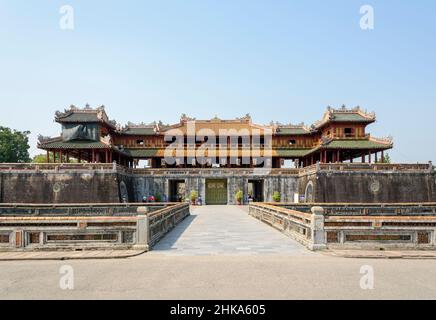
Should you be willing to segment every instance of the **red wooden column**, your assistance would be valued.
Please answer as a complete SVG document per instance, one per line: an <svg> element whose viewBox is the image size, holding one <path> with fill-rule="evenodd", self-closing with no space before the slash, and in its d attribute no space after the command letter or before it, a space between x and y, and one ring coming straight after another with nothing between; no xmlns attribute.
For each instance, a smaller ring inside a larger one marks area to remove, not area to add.
<svg viewBox="0 0 436 320"><path fill-rule="evenodd" d="M381 162L384 163L384 149L381 153Z"/></svg>
<svg viewBox="0 0 436 320"><path fill-rule="evenodd" d="M372 154L371 149L368 153L369 161L370 165L372 162Z"/></svg>
<svg viewBox="0 0 436 320"><path fill-rule="evenodd" d="M50 154L49 150L47 150L46 161L46 163L50 163Z"/></svg>
<svg viewBox="0 0 436 320"><path fill-rule="evenodd" d="M336 162L340 163L341 162L340 151L341 150L337 150Z"/></svg>
<svg viewBox="0 0 436 320"><path fill-rule="evenodd" d="M60 157L59 155L60 161L60 163L63 163L63 152L61 149L60 153Z"/></svg>
<svg viewBox="0 0 436 320"><path fill-rule="evenodd" d="M378 152L375 152L375 163L378 163Z"/></svg>
<svg viewBox="0 0 436 320"><path fill-rule="evenodd" d="M92 163L95 163L96 160L95 149L92 149Z"/></svg>

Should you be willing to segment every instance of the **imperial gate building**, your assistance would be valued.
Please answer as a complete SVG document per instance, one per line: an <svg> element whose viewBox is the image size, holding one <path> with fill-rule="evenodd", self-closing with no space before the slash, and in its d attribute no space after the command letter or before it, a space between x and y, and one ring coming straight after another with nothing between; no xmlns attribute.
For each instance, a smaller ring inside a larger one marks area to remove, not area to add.
<svg viewBox="0 0 436 320"><path fill-rule="evenodd" d="M120 125L109 119L103 106L95 109L88 107L81 109L72 106L63 112L56 112L55 121L63 127L59 137L40 137L38 147L47 152L47 163L111 164L118 172L118 184L120 200L138 202L150 195L169 201L184 201L192 190L196 190L206 204L235 204L235 193L239 190L244 192L246 202L248 198L254 201L272 201L274 192L279 193L282 202L320 201L321 194L324 200L342 200L336 196L331 199L323 194L319 186L319 177L314 181L310 181L310 173L332 165L364 165L369 166L384 163L385 151L393 147L392 138L375 138L368 133L367 126L376 121L375 114L366 112L358 107L351 109L344 107L338 109L328 108L320 120L309 126L274 123L266 125L253 123L250 115L226 121L215 117L209 120L199 120L182 115L179 123L169 125L160 122ZM367 195L360 194L361 199L371 201Z"/></svg>

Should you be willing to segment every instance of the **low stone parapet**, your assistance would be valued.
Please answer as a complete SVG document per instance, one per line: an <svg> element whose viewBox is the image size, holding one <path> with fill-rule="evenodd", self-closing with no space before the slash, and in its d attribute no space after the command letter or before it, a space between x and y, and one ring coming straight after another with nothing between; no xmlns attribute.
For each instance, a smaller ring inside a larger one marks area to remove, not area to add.
<svg viewBox="0 0 436 320"><path fill-rule="evenodd" d="M47 207L12 205L0 208L0 251L66 250L117 249L138 249L147 251L172 228L184 218L190 214L188 204L161 204L158 208L157 204L150 205L146 204L141 205L137 204L133 206L119 205L92 207L86 208L82 205L74 207L60 206L53 206L53 212L49 215ZM43 209L44 213L38 212Z"/></svg>
<svg viewBox="0 0 436 320"><path fill-rule="evenodd" d="M372 248L376 247L397 248L412 248L416 249L421 248L436 248L435 236L436 232L436 216L330 216L325 219L324 226L327 246L333 248Z"/></svg>
<svg viewBox="0 0 436 320"><path fill-rule="evenodd" d="M267 204L251 204L249 207L249 214L255 218L279 230L295 240L301 243L311 250L319 250L325 248L324 227L324 222L323 209L319 207L314 207L311 213L306 213L279 207Z"/></svg>
<svg viewBox="0 0 436 320"><path fill-rule="evenodd" d="M380 248L428 249L436 247L436 223L435 204L424 204L388 205L376 205L348 204L342 208L337 204L331 204L324 207L309 205L282 206L269 204L250 204L250 215L272 226L307 246L311 250L326 248L363 248L367 249ZM390 214L383 214L388 209ZM354 214L346 216L346 212ZM303 211L296 211L298 207Z"/></svg>

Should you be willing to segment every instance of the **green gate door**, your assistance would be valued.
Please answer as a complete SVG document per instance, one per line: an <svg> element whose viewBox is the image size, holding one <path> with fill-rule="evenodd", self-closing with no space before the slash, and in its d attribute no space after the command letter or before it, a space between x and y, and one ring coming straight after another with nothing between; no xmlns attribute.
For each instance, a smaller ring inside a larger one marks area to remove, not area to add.
<svg viewBox="0 0 436 320"><path fill-rule="evenodd" d="M206 180L206 204L209 205L226 205L227 203L227 180L218 180L215 179L211 180Z"/></svg>

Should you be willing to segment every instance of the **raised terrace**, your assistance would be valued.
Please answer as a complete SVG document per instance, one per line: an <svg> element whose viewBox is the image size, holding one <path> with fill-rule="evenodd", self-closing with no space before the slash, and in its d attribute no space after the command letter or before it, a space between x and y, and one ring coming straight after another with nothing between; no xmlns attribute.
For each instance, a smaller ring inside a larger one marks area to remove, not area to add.
<svg viewBox="0 0 436 320"><path fill-rule="evenodd" d="M318 164L302 168L157 168L139 169L129 168L115 164L90 163L48 164L0 164L0 202L17 203L98 203L141 202L143 198L152 195L167 201L184 201L194 189L204 200L203 204L236 204L234 194L240 189L246 194L251 193L255 195L253 200L259 202L272 202L274 192L281 192L281 202L293 203L297 202L340 203L383 203L436 202L435 172L432 164L379 164L357 163ZM243 203L249 203L246 198Z"/></svg>

